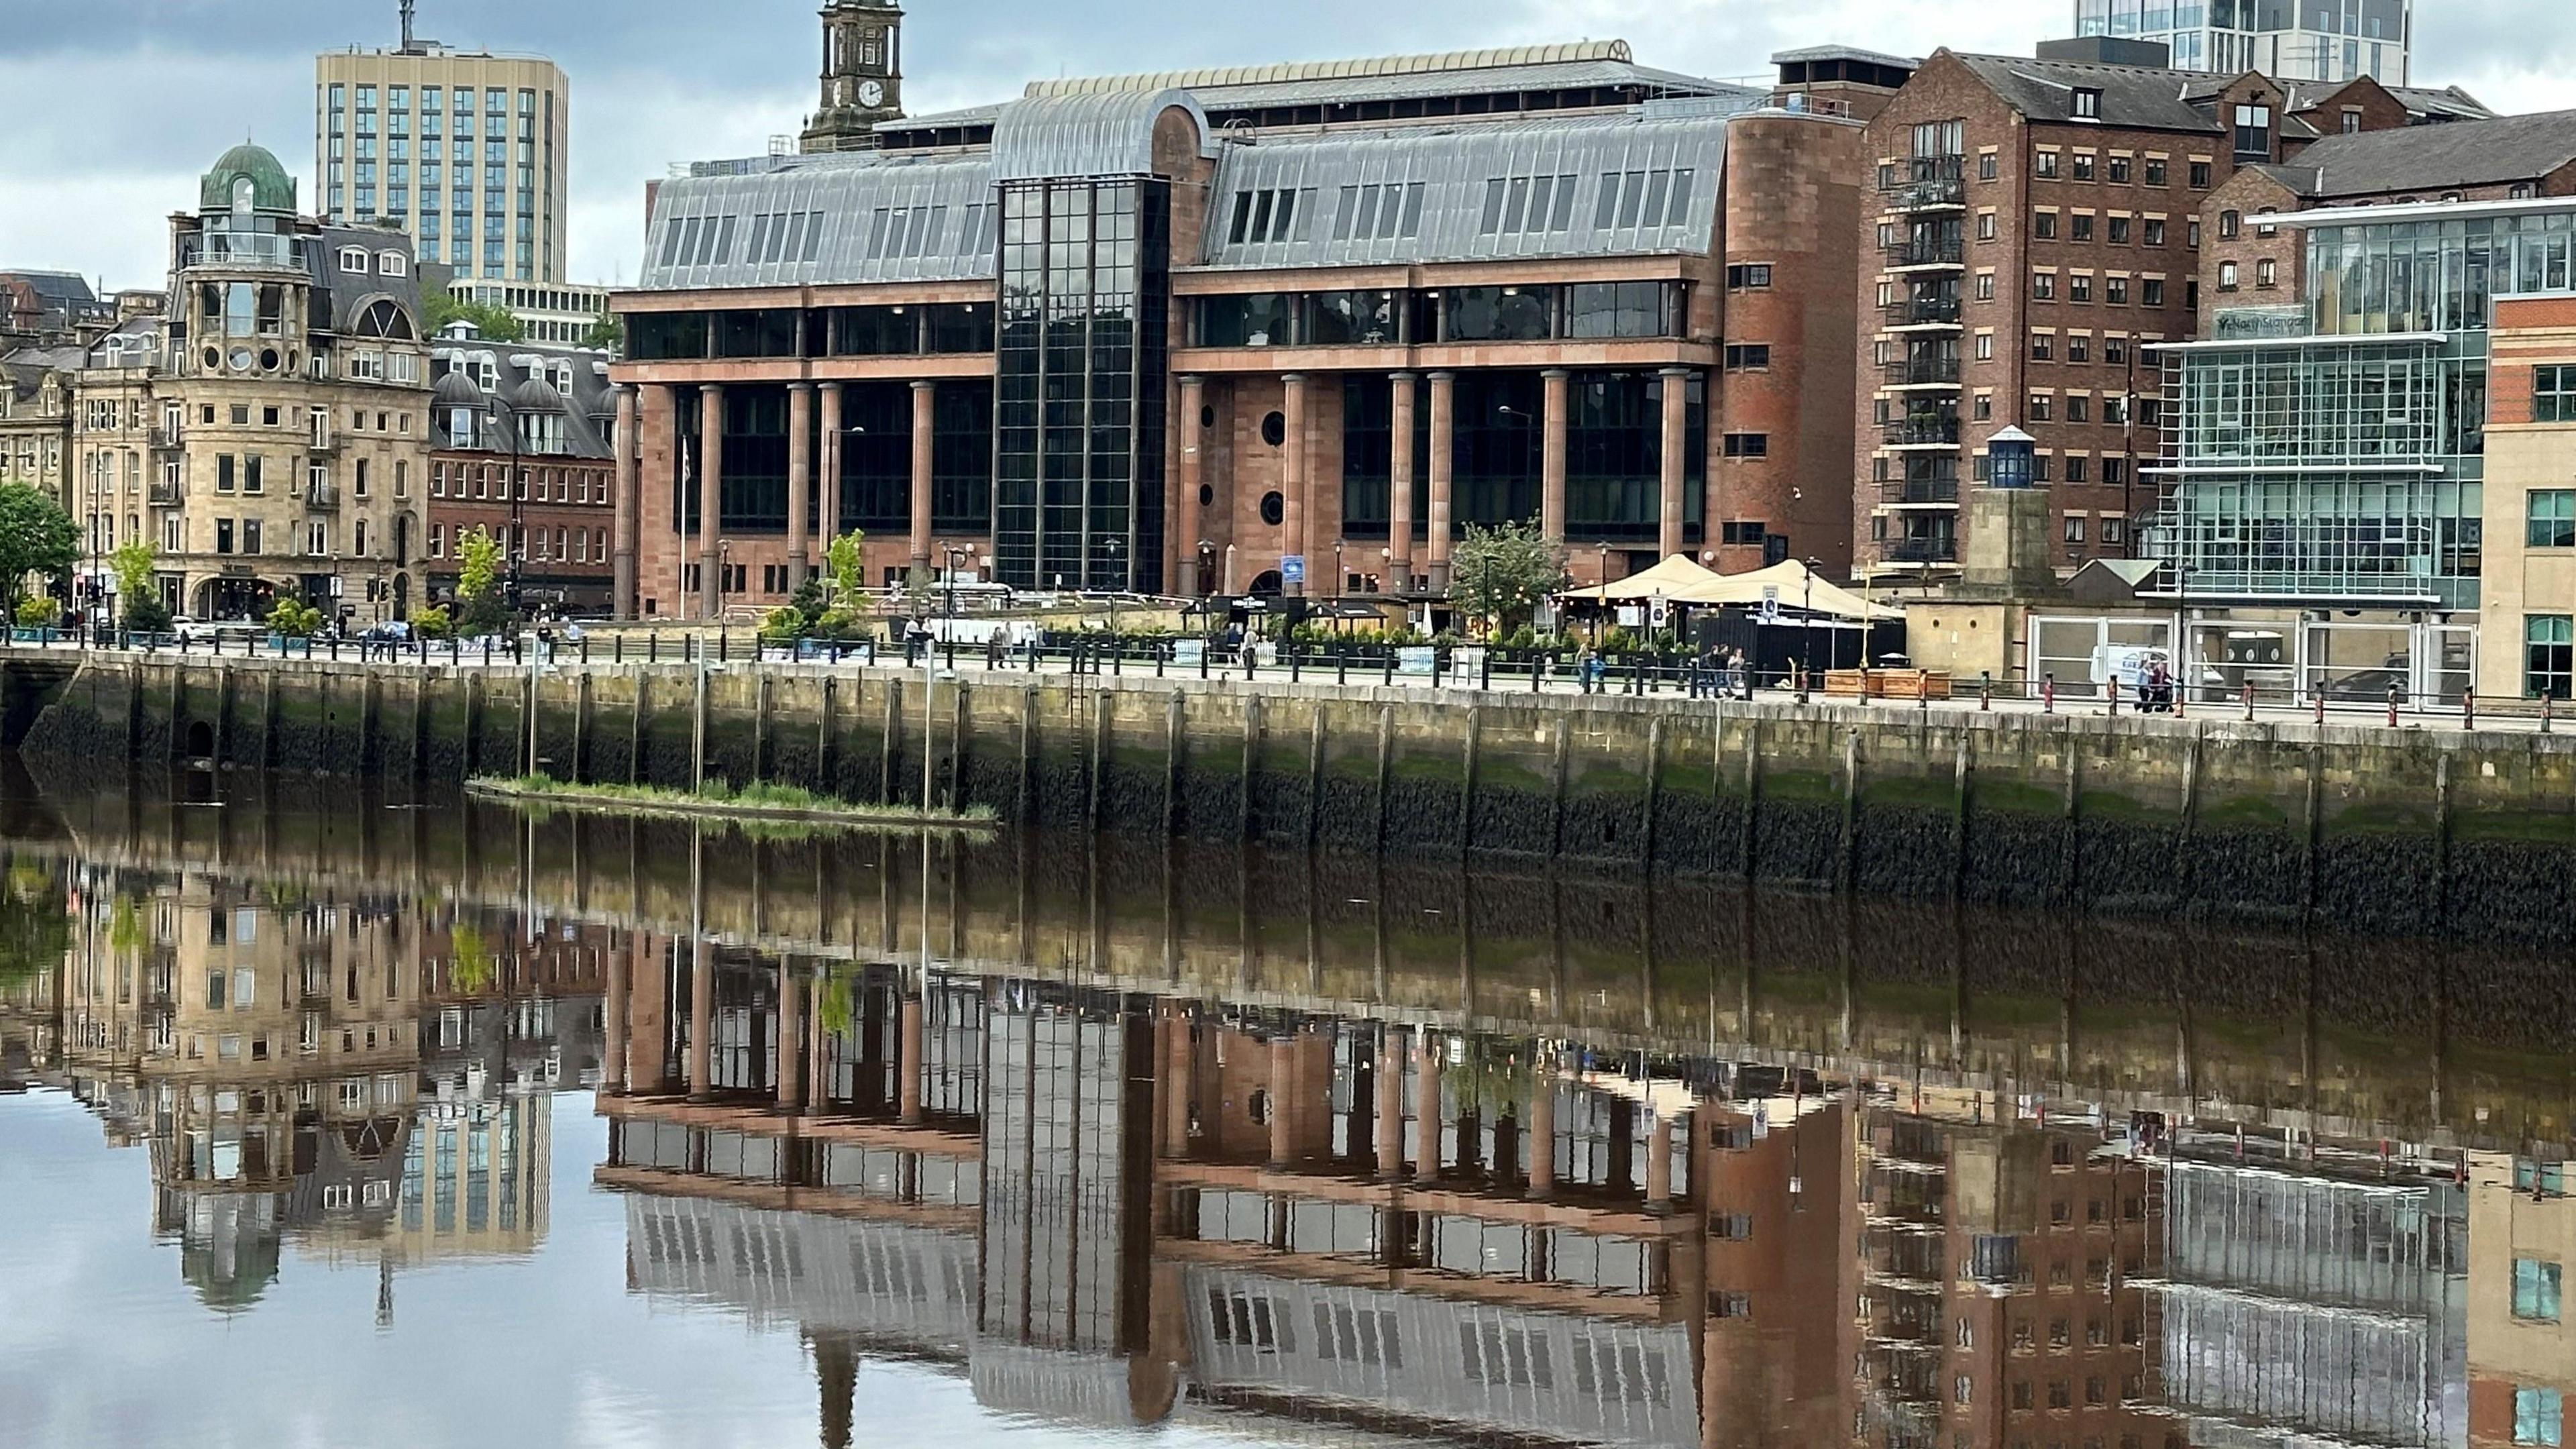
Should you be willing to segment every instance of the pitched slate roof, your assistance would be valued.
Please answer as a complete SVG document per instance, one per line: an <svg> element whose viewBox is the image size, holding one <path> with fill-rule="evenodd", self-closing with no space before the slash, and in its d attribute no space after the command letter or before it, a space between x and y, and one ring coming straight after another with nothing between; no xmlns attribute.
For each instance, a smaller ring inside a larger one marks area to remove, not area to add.
<svg viewBox="0 0 2576 1449"><path fill-rule="evenodd" d="M2034 120L2076 122L2073 95L2078 88L2101 92L2099 123L2106 127L2213 133L2222 129L2214 119L2189 101L2215 78L2204 73L1999 56L1952 53L2013 108Z"/></svg>
<svg viewBox="0 0 2576 1449"><path fill-rule="evenodd" d="M2314 175L2306 194L2326 197L2441 190L2535 180L2576 161L2576 111L2560 111L2325 137L2299 154L2295 168Z"/></svg>

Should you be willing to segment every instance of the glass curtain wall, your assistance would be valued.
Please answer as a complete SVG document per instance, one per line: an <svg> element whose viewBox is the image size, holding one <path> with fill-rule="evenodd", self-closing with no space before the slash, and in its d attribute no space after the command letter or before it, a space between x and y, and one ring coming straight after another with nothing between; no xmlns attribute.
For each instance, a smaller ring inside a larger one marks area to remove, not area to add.
<svg viewBox="0 0 2576 1449"><path fill-rule="evenodd" d="M933 404L932 475L932 525L942 533L984 533L991 528L993 386L980 380L941 381Z"/></svg>
<svg viewBox="0 0 2576 1449"><path fill-rule="evenodd" d="M1356 540L1390 538L1393 437L1393 383L1382 374L1346 375L1343 386L1343 534ZM1431 435L1426 387L1417 377L1413 427L1413 533L1418 540L1428 537L1428 484Z"/></svg>
<svg viewBox="0 0 2576 1449"><path fill-rule="evenodd" d="M1656 373L1576 373L1569 382L1566 536L1574 542L1653 542L1659 536L1663 389L1667 381ZM1683 510L1686 540L1699 541L1707 467L1704 379L1696 375L1687 380Z"/></svg>
<svg viewBox="0 0 2576 1449"><path fill-rule="evenodd" d="M1169 187L1159 180L1129 179L1015 183L1004 187L993 482L997 575L1014 586L1156 591L1161 587L1163 394L1165 379Z"/></svg>
<svg viewBox="0 0 2576 1449"><path fill-rule="evenodd" d="M842 422L844 430L840 457L839 514L842 529L859 529L877 535L905 535L910 527L911 393L908 381L854 381L843 385Z"/></svg>

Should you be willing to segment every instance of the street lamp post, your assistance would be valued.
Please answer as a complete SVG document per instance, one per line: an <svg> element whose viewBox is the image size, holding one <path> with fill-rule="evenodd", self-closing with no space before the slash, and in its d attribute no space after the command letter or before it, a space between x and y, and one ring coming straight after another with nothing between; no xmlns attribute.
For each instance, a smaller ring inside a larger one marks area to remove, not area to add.
<svg viewBox="0 0 2576 1449"><path fill-rule="evenodd" d="M521 424L519 411L496 393L486 401L486 417L494 429L502 431L506 440L510 463L506 484L510 510L507 593L510 607L515 615L521 605L523 586L522 568L525 549Z"/></svg>
<svg viewBox="0 0 2576 1449"><path fill-rule="evenodd" d="M1820 561L1812 557L1805 562L1805 573L1802 583L1802 657L1800 687L1798 700L1801 706L1809 702L1813 670L1812 658L1813 630L1812 596L1814 575Z"/></svg>

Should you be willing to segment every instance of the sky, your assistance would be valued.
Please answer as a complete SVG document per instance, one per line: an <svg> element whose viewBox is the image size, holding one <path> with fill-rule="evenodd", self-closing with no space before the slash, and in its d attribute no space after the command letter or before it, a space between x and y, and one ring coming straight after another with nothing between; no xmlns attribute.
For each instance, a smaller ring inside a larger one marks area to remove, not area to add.
<svg viewBox="0 0 2576 1449"><path fill-rule="evenodd" d="M396 0L0 0L0 265L77 270L112 287L163 285L167 214L192 204L194 178L245 134L274 149L312 200L314 52L396 40ZM1937 47L2027 54L2037 40L2071 32L2074 0L1299 0L1291 6L1194 0L911 0L905 38L907 105L916 113L1010 98L1031 78L1446 50L1589 38L1627 38L1648 65L1720 78L1763 78L1774 50L1831 42L1917 55ZM418 33L459 47L548 54L568 71L573 91L570 279L604 284L633 280L641 250L644 183L680 161L764 153L772 136L796 132L815 99L820 46L815 0L421 0ZM2498 110L2576 109L2576 25L2562 0L2421 0L2414 82L2462 84Z"/></svg>

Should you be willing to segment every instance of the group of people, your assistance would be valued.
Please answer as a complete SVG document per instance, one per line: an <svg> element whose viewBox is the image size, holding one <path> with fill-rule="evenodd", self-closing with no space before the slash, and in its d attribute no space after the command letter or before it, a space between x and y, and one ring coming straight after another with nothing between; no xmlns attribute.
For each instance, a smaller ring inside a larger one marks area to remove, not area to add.
<svg viewBox="0 0 2576 1449"><path fill-rule="evenodd" d="M1755 667L1741 648L1711 646L1693 656L1688 673L1688 696L1694 699L1752 699ZM1597 694L1607 692L1607 661L1599 650L1587 646L1576 660L1576 678L1582 694Z"/></svg>

